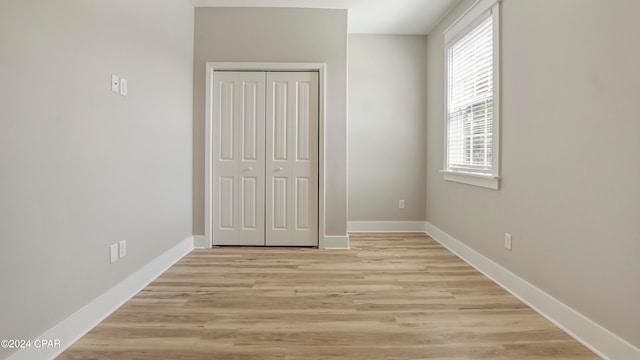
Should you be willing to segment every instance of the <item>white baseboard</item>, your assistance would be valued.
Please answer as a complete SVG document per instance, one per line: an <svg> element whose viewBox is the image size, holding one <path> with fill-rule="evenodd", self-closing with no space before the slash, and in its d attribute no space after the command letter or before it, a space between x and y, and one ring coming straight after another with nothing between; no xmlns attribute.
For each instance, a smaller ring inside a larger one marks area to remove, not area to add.
<svg viewBox="0 0 640 360"><path fill-rule="evenodd" d="M640 359L640 349L631 344L563 303L501 266L466 245L435 226L426 222L426 233L445 247L485 275L577 340L602 358L615 360L620 359Z"/></svg>
<svg viewBox="0 0 640 360"><path fill-rule="evenodd" d="M349 249L349 236L325 236L320 240L319 248L328 250L333 249Z"/></svg>
<svg viewBox="0 0 640 360"><path fill-rule="evenodd" d="M149 263L79 310L35 339L41 339L60 340L61 348L25 348L13 354L7 360L53 359L60 354L94 327L150 283L193 249L194 237L190 236Z"/></svg>
<svg viewBox="0 0 640 360"><path fill-rule="evenodd" d="M348 221L348 231L351 232L425 232L425 221Z"/></svg>
<svg viewBox="0 0 640 360"><path fill-rule="evenodd" d="M210 248L209 244L204 235L194 235L194 248L197 249L205 249Z"/></svg>

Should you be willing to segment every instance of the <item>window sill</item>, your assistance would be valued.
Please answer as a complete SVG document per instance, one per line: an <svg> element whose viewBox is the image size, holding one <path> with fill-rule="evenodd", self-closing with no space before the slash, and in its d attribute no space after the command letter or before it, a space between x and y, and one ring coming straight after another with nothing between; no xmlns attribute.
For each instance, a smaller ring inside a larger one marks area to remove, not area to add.
<svg viewBox="0 0 640 360"><path fill-rule="evenodd" d="M495 190L499 190L500 181L500 177L491 175L486 175L482 174L445 170L440 170L444 175L444 180L460 183L481 187L487 188Z"/></svg>

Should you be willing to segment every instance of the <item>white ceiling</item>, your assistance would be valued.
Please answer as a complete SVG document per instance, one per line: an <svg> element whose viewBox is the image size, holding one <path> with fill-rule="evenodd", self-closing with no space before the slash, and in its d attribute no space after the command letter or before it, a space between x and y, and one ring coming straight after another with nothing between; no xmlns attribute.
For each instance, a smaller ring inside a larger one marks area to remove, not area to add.
<svg viewBox="0 0 640 360"><path fill-rule="evenodd" d="M429 34L435 27L439 19L460 0L191 0L195 7L278 7L301 8L344 9L349 9L349 33L358 34Z"/></svg>

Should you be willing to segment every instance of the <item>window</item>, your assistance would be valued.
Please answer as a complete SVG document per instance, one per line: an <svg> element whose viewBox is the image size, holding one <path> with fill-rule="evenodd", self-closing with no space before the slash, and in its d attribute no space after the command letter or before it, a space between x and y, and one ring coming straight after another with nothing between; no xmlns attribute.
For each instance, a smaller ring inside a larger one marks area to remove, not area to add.
<svg viewBox="0 0 640 360"><path fill-rule="evenodd" d="M479 0L445 32L446 82L446 115L445 166L443 172L446 180L460 182L495 189L499 187L499 75L498 0Z"/></svg>

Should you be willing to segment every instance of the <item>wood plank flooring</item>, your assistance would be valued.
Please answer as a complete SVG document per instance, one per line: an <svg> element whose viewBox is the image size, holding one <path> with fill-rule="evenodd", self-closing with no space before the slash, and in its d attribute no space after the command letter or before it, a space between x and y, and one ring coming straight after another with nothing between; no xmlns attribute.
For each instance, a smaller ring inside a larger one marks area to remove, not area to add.
<svg viewBox="0 0 640 360"><path fill-rule="evenodd" d="M245 248L229 247L193 251L62 354L57 359L239 359L368 359L595 359L599 358L552 324L431 239L421 234L353 234L349 251L287 248Z"/></svg>

